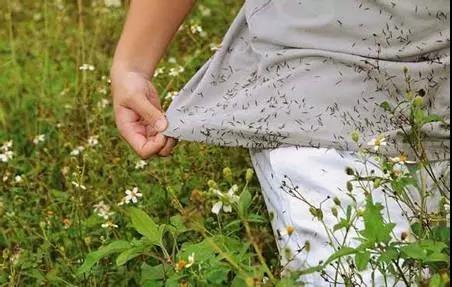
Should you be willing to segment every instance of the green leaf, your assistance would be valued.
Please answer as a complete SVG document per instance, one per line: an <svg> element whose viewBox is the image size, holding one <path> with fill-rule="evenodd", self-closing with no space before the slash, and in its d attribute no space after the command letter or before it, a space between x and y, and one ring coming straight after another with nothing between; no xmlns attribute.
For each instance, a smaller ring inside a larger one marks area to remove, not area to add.
<svg viewBox="0 0 452 287"><path fill-rule="evenodd" d="M185 226L184 221L181 215L178 214L178 215L173 216L170 218L170 222L173 227L174 227L177 234L180 234L185 232L188 231L187 227Z"/></svg>
<svg viewBox="0 0 452 287"><path fill-rule="evenodd" d="M441 253L434 253L429 255L425 258L424 262L428 263L441 262L445 262L445 263L449 262L449 257L447 254Z"/></svg>
<svg viewBox="0 0 452 287"><path fill-rule="evenodd" d="M332 262L336 261L336 260L349 255L355 254L357 251L356 249L348 247L343 247L328 258L327 260L323 265L325 266L331 263Z"/></svg>
<svg viewBox="0 0 452 287"><path fill-rule="evenodd" d="M406 246L403 246L401 249L402 253L407 257L413 259L422 260L422 261L426 259L427 257L427 250L423 248L416 243L415 244L411 244Z"/></svg>
<svg viewBox="0 0 452 287"><path fill-rule="evenodd" d="M250 192L246 189L241 193L239 201L239 214L245 217L247 216L249 207L250 207L252 200L252 196Z"/></svg>
<svg viewBox="0 0 452 287"><path fill-rule="evenodd" d="M165 277L165 266L162 264L154 266L151 266L145 263L144 262L141 266L141 281L143 285L146 282L151 282L160 281L164 279Z"/></svg>
<svg viewBox="0 0 452 287"><path fill-rule="evenodd" d="M133 227L142 235L146 237L151 243L160 247L160 243L162 235L161 231L156 223L143 211L137 208L129 208L129 214L131 218Z"/></svg>
<svg viewBox="0 0 452 287"><path fill-rule="evenodd" d="M371 253L366 251L367 252L360 252L355 255L355 263L358 270L358 271L362 271L366 270L371 258Z"/></svg>
<svg viewBox="0 0 452 287"><path fill-rule="evenodd" d="M108 245L88 254L83 264L77 271L76 275L81 275L85 273L90 271L93 266L100 260L105 257L115 253L121 252L129 248L130 248L130 243L126 241L114 241Z"/></svg>
<svg viewBox="0 0 452 287"><path fill-rule="evenodd" d="M378 261L383 262L388 264L399 257L399 254L398 249L391 247L389 248L381 254L378 260Z"/></svg>
<svg viewBox="0 0 452 287"><path fill-rule="evenodd" d="M137 247L133 247L129 249L124 251L120 254L118 256L116 259L116 264L117 266L121 266L125 264L132 259L142 254L146 247L144 246L139 246Z"/></svg>
<svg viewBox="0 0 452 287"><path fill-rule="evenodd" d="M383 217L382 213L383 207L380 203L374 203L369 197L367 200L366 208L363 215L365 229L360 233L371 243L383 242L388 243L391 239L391 233L396 224L390 223L386 224Z"/></svg>
<svg viewBox="0 0 452 287"><path fill-rule="evenodd" d="M439 274L435 274L431 279L429 285L429 287L440 287L442 286L442 282L441 277Z"/></svg>

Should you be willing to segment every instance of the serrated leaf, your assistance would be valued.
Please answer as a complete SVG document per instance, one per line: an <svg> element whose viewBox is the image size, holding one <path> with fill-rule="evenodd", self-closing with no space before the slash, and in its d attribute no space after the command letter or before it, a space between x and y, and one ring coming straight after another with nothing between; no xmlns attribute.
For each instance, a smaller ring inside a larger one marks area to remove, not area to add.
<svg viewBox="0 0 452 287"><path fill-rule="evenodd" d="M366 208L363 215L365 229L361 233L368 241L372 243L381 242L389 242L391 239L391 233L395 226L395 224L389 223L385 223L382 213L383 207L380 203L374 203L369 197L367 200Z"/></svg>

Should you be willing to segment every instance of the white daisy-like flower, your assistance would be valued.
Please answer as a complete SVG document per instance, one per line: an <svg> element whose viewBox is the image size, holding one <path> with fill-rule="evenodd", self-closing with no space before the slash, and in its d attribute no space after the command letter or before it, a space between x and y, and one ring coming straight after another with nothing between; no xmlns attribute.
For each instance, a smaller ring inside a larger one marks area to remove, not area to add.
<svg viewBox="0 0 452 287"><path fill-rule="evenodd" d="M211 212L218 215L222 209L225 213L229 213L232 212L232 205L233 203L237 203L239 200L239 196L235 194L238 190L238 186L234 185L229 189L227 193L222 193L221 191L214 189L212 191L214 194L218 196L220 200L215 203L214 204L211 210Z"/></svg>
<svg viewBox="0 0 452 287"><path fill-rule="evenodd" d="M164 67L159 67L161 68L157 68L154 73L153 77L157 77L165 72L165 71Z"/></svg>
<svg viewBox="0 0 452 287"><path fill-rule="evenodd" d="M84 64L78 68L80 69L78 70L85 71L95 71L95 67L93 65L89 64Z"/></svg>
<svg viewBox="0 0 452 287"><path fill-rule="evenodd" d="M394 175L394 176L399 177L409 174L409 170L405 164L397 163L393 165L392 171Z"/></svg>
<svg viewBox="0 0 452 287"><path fill-rule="evenodd" d="M1 147L0 150L5 151L6 151L10 150L13 146L13 142L11 139L10 141L4 142Z"/></svg>
<svg viewBox="0 0 452 287"><path fill-rule="evenodd" d="M385 138L383 137L385 136L380 136L376 138L375 138L368 142L368 145L372 147L373 147L374 151L379 151L379 149L383 146L387 146L387 143Z"/></svg>
<svg viewBox="0 0 452 287"><path fill-rule="evenodd" d="M190 268L195 262L195 253L193 253L189 256L188 257L188 262L185 266L185 268Z"/></svg>
<svg viewBox="0 0 452 287"><path fill-rule="evenodd" d="M45 142L46 138L45 134L39 134L41 135L37 135L33 140L33 143L36 145L40 143L41 143Z"/></svg>
<svg viewBox="0 0 452 287"><path fill-rule="evenodd" d="M139 191L138 187L135 187L131 190L127 190L125 191L126 197L125 195L124 199L123 199L126 204L132 203L134 204L138 202L139 198L142 198L143 195Z"/></svg>
<svg viewBox="0 0 452 287"><path fill-rule="evenodd" d="M78 189L86 190L86 187L82 184L80 184L74 181L70 182L72 183L72 185Z"/></svg>
<svg viewBox="0 0 452 287"><path fill-rule="evenodd" d="M103 95L107 95L108 93L108 89L106 87L102 87L98 89L98 92Z"/></svg>
<svg viewBox="0 0 452 287"><path fill-rule="evenodd" d="M219 50L221 48L221 44L211 43L209 46L211 51L215 51L214 52Z"/></svg>
<svg viewBox="0 0 452 287"><path fill-rule="evenodd" d="M136 170L140 170L145 168L148 164L147 162L143 160L140 160L136 162L135 167Z"/></svg>
<svg viewBox="0 0 452 287"><path fill-rule="evenodd" d="M107 221L101 225L102 228L109 229L117 228L120 227L111 220L109 220Z"/></svg>
<svg viewBox="0 0 452 287"><path fill-rule="evenodd" d="M97 107L100 109L104 109L106 108L110 105L110 101L107 99L102 99L97 103Z"/></svg>
<svg viewBox="0 0 452 287"><path fill-rule="evenodd" d="M409 161L407 156L403 154L400 155L396 157L392 157L391 156L390 161L394 163L407 164L413 164L417 162L413 161Z"/></svg>
<svg viewBox="0 0 452 287"><path fill-rule="evenodd" d="M280 235L283 236L288 236L290 237L295 231L295 227L294 227L290 225L288 226L284 229L285 230L280 231Z"/></svg>
<svg viewBox="0 0 452 287"><path fill-rule="evenodd" d="M204 17L207 17L211 15L211 9L210 9L207 7L203 5L199 5L199 8L198 6L200 13L201 11L201 15Z"/></svg>
<svg viewBox="0 0 452 287"><path fill-rule="evenodd" d="M98 136L94 135L95 136L90 136L87 141L87 142L90 147L94 147L99 144Z"/></svg>
<svg viewBox="0 0 452 287"><path fill-rule="evenodd" d="M5 163L13 159L14 155L14 152L10 151L5 151L2 153L0 153L0 162L4 162Z"/></svg>
<svg viewBox="0 0 452 287"><path fill-rule="evenodd" d="M106 220L110 218L110 217L115 213L110 211L111 207L103 202L105 201L100 201L100 202L94 205L94 212L99 216L105 219Z"/></svg>
<svg viewBox="0 0 452 287"><path fill-rule="evenodd" d="M171 68L168 74L168 75L172 77L176 77L178 76L185 71L185 68L181 66L179 66Z"/></svg>
<svg viewBox="0 0 452 287"><path fill-rule="evenodd" d="M165 99L169 100L173 100L179 92L175 91L171 91L173 92L168 92L165 97Z"/></svg>
<svg viewBox="0 0 452 287"><path fill-rule="evenodd" d="M84 150L85 148L83 146L79 146L77 147L73 150L70 153L71 156L77 156L81 154Z"/></svg>
<svg viewBox="0 0 452 287"><path fill-rule="evenodd" d="M200 25L196 24L194 24L190 26L190 32L191 30L192 34L196 34L199 33L199 34L203 33L203 29Z"/></svg>
<svg viewBox="0 0 452 287"><path fill-rule="evenodd" d="M22 176L18 175L16 175L14 179L16 183L21 183L23 180Z"/></svg>

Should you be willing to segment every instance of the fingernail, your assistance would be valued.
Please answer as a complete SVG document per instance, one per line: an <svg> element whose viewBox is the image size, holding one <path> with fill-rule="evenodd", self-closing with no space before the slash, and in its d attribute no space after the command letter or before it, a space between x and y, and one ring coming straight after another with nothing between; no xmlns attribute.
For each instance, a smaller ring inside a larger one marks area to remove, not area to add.
<svg viewBox="0 0 452 287"><path fill-rule="evenodd" d="M160 118L160 119L156 121L155 126L154 126L157 131L162 132L166 130L167 126L167 122L166 118Z"/></svg>

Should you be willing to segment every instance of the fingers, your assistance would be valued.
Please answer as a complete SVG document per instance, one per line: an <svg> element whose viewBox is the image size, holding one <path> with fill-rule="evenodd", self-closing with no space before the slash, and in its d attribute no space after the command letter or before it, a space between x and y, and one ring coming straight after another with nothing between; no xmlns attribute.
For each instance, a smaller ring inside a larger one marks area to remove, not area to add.
<svg viewBox="0 0 452 287"><path fill-rule="evenodd" d="M161 134L157 133L151 136L147 135L146 125L140 120L140 116L131 109L123 108L118 108L116 114L118 128L121 135L129 144L142 159L147 159L152 156L160 153L167 143L167 138Z"/></svg>
<svg viewBox="0 0 452 287"><path fill-rule="evenodd" d="M167 138L167 141L165 145L160 151L158 154L160 156L165 157L170 156L173 149L176 145L177 144L177 140L173 138Z"/></svg>
<svg viewBox="0 0 452 287"><path fill-rule="evenodd" d="M165 131L168 125L167 120L163 112L157 107L152 104L148 98L144 95L135 95L128 103L128 107L133 110L137 113L150 125L158 132L162 132Z"/></svg>

